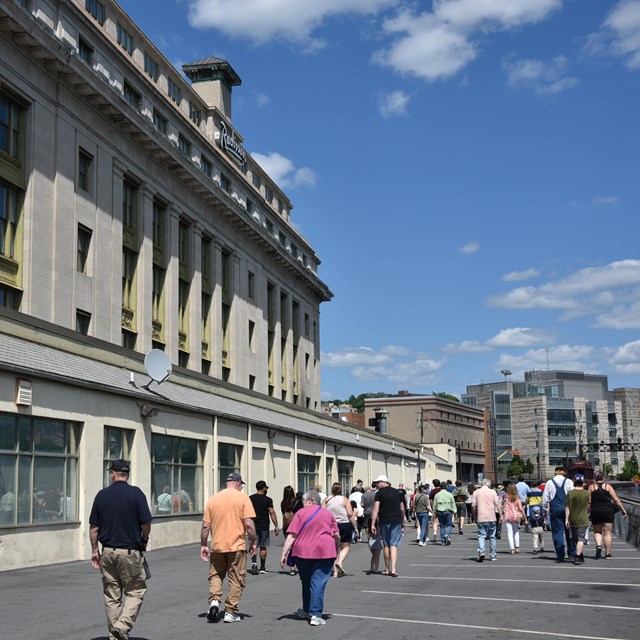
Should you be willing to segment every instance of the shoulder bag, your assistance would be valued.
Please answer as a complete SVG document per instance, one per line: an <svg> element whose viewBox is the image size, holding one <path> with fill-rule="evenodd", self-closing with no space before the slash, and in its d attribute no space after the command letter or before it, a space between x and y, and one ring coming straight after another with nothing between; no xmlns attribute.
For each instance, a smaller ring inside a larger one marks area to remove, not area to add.
<svg viewBox="0 0 640 640"><path fill-rule="evenodd" d="M291 567L295 566L295 558L292 553L293 549L295 545L295 539L287 556L286 562L287 566ZM301 535L304 529L309 522L319 513L322 508L321 506L318 506L317 510L305 521L301 527L297 537Z"/></svg>

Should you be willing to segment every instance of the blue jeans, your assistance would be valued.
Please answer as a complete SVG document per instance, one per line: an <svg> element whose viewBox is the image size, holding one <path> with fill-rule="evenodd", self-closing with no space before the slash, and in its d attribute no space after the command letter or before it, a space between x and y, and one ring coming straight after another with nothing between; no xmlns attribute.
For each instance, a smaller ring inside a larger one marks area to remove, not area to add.
<svg viewBox="0 0 640 640"><path fill-rule="evenodd" d="M564 561L565 553L565 541L566 539L567 554L570 559L576 555L576 546L574 541L571 537L569 530L565 528L565 511L550 511L550 521L553 543L557 558Z"/></svg>
<svg viewBox="0 0 640 640"><path fill-rule="evenodd" d="M479 554L484 555L485 553L485 541L488 536L490 543L490 558L496 558L496 521L488 521L486 522L477 522L478 538L478 550Z"/></svg>
<svg viewBox="0 0 640 640"><path fill-rule="evenodd" d="M445 543L447 537L450 537L452 529L452 513L448 511L443 512L438 510L437 514L439 525L439 530L441 542Z"/></svg>
<svg viewBox="0 0 640 640"><path fill-rule="evenodd" d="M420 541L424 543L428 535L428 531L429 511L422 512L416 513L416 516L420 525Z"/></svg>
<svg viewBox="0 0 640 640"><path fill-rule="evenodd" d="M391 547L400 547L402 539L403 525L401 524L391 524L388 523L384 524L380 524L380 532L384 546Z"/></svg>
<svg viewBox="0 0 640 640"><path fill-rule="evenodd" d="M320 617L323 611L324 593L326 585L333 572L333 567L335 559L305 559L296 557L296 565L302 585L302 596L303 610L312 616Z"/></svg>

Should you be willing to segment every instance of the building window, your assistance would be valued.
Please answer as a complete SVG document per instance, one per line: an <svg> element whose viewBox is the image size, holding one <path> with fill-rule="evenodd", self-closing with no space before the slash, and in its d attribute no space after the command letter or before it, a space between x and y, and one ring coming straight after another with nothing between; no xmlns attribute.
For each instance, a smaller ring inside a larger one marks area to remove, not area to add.
<svg viewBox="0 0 640 640"><path fill-rule="evenodd" d="M87 12L89 12L92 16L92 17L98 21L100 25L103 25L105 20L105 5L98 0L86 0L85 7Z"/></svg>
<svg viewBox="0 0 640 640"><path fill-rule="evenodd" d="M0 413L0 527L78 521L78 450L80 426L74 423L24 415L18 416Z"/></svg>
<svg viewBox="0 0 640 640"><path fill-rule="evenodd" d="M123 216L123 225L128 229L135 232L137 225L137 208L138 190L136 186L125 180L123 183L123 202L122 206Z"/></svg>
<svg viewBox="0 0 640 640"><path fill-rule="evenodd" d="M17 290L5 285L0 284L0 307L13 309L18 311L20 306L21 293Z"/></svg>
<svg viewBox="0 0 640 640"><path fill-rule="evenodd" d="M248 324L248 337L249 351L253 353L255 350L254 336L255 334L255 322L249 319Z"/></svg>
<svg viewBox="0 0 640 640"><path fill-rule="evenodd" d="M273 202L272 201L274 196L272 188L268 186L265 186L265 200L269 203Z"/></svg>
<svg viewBox="0 0 640 640"><path fill-rule="evenodd" d="M142 104L142 99L139 93L137 92L125 81L123 91L125 100L135 109L140 112Z"/></svg>
<svg viewBox="0 0 640 640"><path fill-rule="evenodd" d="M219 490L226 488L226 479L229 473L236 472L240 473L243 447L225 443L219 443L218 448Z"/></svg>
<svg viewBox="0 0 640 640"><path fill-rule="evenodd" d="M167 135L168 121L158 110L154 108L153 111L153 123L156 129L164 135Z"/></svg>
<svg viewBox="0 0 640 640"><path fill-rule="evenodd" d="M284 210L284 204L281 198L278 198L277 201L277 208L279 213L282 214Z"/></svg>
<svg viewBox="0 0 640 640"><path fill-rule="evenodd" d="M154 514L158 516L189 514L202 511L204 506L203 485L203 472L204 442L193 439L152 434L152 501ZM166 495L171 495L170 503Z"/></svg>
<svg viewBox="0 0 640 640"><path fill-rule="evenodd" d="M14 102L4 95L0 94L0 150L15 159L21 158L21 150L20 146L21 140L21 129L23 125L23 110Z"/></svg>
<svg viewBox="0 0 640 640"><path fill-rule="evenodd" d="M159 65L149 54L145 52L144 57L144 69L148 76L150 76L157 83L159 72Z"/></svg>
<svg viewBox="0 0 640 640"><path fill-rule="evenodd" d="M189 118L197 125L199 125L201 120L201 111L194 103L190 101L189 104Z"/></svg>
<svg viewBox="0 0 640 640"><path fill-rule="evenodd" d="M92 236L92 231L80 224L78 225L77 248L77 260L76 269L81 273L87 273L88 259Z"/></svg>
<svg viewBox="0 0 640 640"><path fill-rule="evenodd" d="M190 284L183 280L179 280L178 298L178 332L183 335L179 337L179 349L185 352L188 352L188 347L187 343L189 323L188 306L189 300Z"/></svg>
<svg viewBox="0 0 640 640"><path fill-rule="evenodd" d="M211 240L207 237L201 237L201 269L202 287L204 291L209 292L212 290L212 262L211 257L212 253L211 248Z"/></svg>
<svg viewBox="0 0 640 640"><path fill-rule="evenodd" d="M191 143L181 134L179 134L178 142L178 146L179 150L186 158L191 159Z"/></svg>
<svg viewBox="0 0 640 640"><path fill-rule="evenodd" d="M170 78L168 78L168 95L176 104L180 105L182 98L182 91L180 87Z"/></svg>
<svg viewBox="0 0 640 640"><path fill-rule="evenodd" d="M342 488L342 493L344 496L348 496L353 485L353 462L339 459L338 462L338 481ZM327 485L327 491L330 489Z"/></svg>
<svg viewBox="0 0 640 640"><path fill-rule="evenodd" d="M180 221L179 226L179 261L182 273L182 277L186 279L188 271L190 258L190 226L186 222Z"/></svg>
<svg viewBox="0 0 640 640"><path fill-rule="evenodd" d="M132 57L134 46L134 39L132 35L119 23L117 25L117 41L120 46Z"/></svg>
<svg viewBox="0 0 640 640"><path fill-rule="evenodd" d="M319 458L315 456L311 456L302 454L298 454L297 458L298 474L298 490L304 492L308 491L310 489L315 489L316 484L318 484L318 480Z"/></svg>
<svg viewBox="0 0 640 640"><path fill-rule="evenodd" d="M78 48L78 55L84 62L90 66L92 66L93 61L94 49L81 37L79 37Z"/></svg>
<svg viewBox="0 0 640 640"><path fill-rule="evenodd" d="M255 172L253 172L252 175L252 182L255 188L259 190L261 187L261 179L259 175Z"/></svg>
<svg viewBox="0 0 640 640"><path fill-rule="evenodd" d="M164 239L165 235L164 230L165 230L166 208L160 203L154 200L153 205L153 222L152 237L154 253L154 263L164 266L164 262L163 258L165 241Z"/></svg>
<svg viewBox="0 0 640 640"><path fill-rule="evenodd" d="M305 313L304 316L304 332L306 337L309 337L310 333L310 318L309 314Z"/></svg>
<svg viewBox="0 0 640 640"><path fill-rule="evenodd" d="M103 486L106 487L110 485L110 473L109 468L110 464L113 460L122 459L129 461L131 460L131 454L133 438L133 431L128 429L124 429L112 427L105 427L103 465Z"/></svg>
<svg viewBox="0 0 640 640"><path fill-rule="evenodd" d="M165 270L159 267L154 265L152 272L153 281L152 282L152 310L153 340L162 340L163 336L163 323L164 319L163 298L163 294L165 278Z"/></svg>
<svg viewBox="0 0 640 640"><path fill-rule="evenodd" d="M92 170L93 156L84 150L80 148L78 154L78 188L87 193L92 193Z"/></svg>
<svg viewBox="0 0 640 640"><path fill-rule="evenodd" d="M223 190L228 193L231 191L231 182L229 178L224 174L221 174L220 179L220 185Z"/></svg>
<svg viewBox="0 0 640 640"><path fill-rule="evenodd" d="M207 177L211 178L213 173L213 166L210 160L205 157L206 156L201 156L201 167L202 171Z"/></svg>
<svg viewBox="0 0 640 640"><path fill-rule="evenodd" d="M122 285L122 304L125 309L131 310L135 310L135 277L137 261L137 253L127 249L123 249L123 262Z"/></svg>
<svg viewBox="0 0 640 640"><path fill-rule="evenodd" d="M80 311L80 309L76 309L76 331L84 336L89 336L89 327L91 324L91 314L84 311Z"/></svg>
<svg viewBox="0 0 640 640"><path fill-rule="evenodd" d="M0 181L0 255L13 259L16 257L16 241L19 219L19 191Z"/></svg>
<svg viewBox="0 0 640 640"><path fill-rule="evenodd" d="M248 271L248 298L251 300L255 300L255 275L252 271Z"/></svg>

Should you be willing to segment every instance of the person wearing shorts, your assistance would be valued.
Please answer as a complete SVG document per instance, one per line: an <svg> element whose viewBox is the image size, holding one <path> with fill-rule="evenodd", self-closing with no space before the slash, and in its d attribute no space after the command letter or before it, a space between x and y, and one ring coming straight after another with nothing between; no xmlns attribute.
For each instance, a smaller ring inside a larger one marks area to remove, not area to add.
<svg viewBox="0 0 640 640"><path fill-rule="evenodd" d="M397 577L397 565L398 549L401 543L404 527L405 506L403 497L398 490L391 487L389 479L381 474L376 480L378 487L375 499L374 509L372 515L372 525L371 530L375 536L379 529L382 538L385 563L385 570L383 574Z"/></svg>
<svg viewBox="0 0 640 640"><path fill-rule="evenodd" d="M566 520L565 525L570 530L570 534L576 547L576 554L573 559L574 565L579 565L584 562L583 549L589 524L589 517L588 512L590 504L590 493L584 489L584 476L581 474L576 474L574 481L574 488L570 490L567 495L565 511Z"/></svg>

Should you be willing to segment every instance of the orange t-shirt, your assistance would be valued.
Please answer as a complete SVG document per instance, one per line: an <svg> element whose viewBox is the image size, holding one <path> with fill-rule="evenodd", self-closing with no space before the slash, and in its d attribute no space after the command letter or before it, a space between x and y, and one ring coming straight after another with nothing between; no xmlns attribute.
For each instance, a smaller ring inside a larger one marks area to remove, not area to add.
<svg viewBox="0 0 640 640"><path fill-rule="evenodd" d="M256 518L255 511L249 497L244 493L234 488L226 488L210 497L206 504L203 518L204 522L211 523L211 551L221 553L246 550L244 518Z"/></svg>

